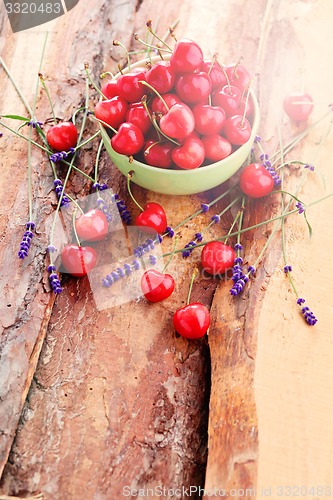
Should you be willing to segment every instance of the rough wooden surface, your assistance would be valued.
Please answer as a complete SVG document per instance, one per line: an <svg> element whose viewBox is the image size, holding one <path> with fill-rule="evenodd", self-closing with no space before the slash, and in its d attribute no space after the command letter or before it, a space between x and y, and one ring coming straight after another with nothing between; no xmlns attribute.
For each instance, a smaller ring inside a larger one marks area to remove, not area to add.
<svg viewBox="0 0 333 500"><path fill-rule="evenodd" d="M137 488L204 486L208 489L256 488L256 499L263 496L261 488L271 488L272 498L278 497L277 486L329 486L332 482L331 410L332 388L330 372L332 361L331 319L332 265L328 251L333 242L332 226L327 215L333 212L331 199L308 210L315 231L310 243L303 219L295 215L286 224L288 255L299 290L320 319L313 330L302 321L283 270L279 237L273 242L257 277L240 298L230 299L228 282L203 281L195 287L193 297L211 306L212 322L208 341L189 343L175 336L171 323L172 312L185 300L191 269L199 257L196 253L185 265L176 260L178 278L176 294L162 304L149 305L142 300L105 311L96 311L88 280L67 280L64 292L53 305L45 273L45 225L49 228L52 177L39 152L34 152L33 163L36 173L33 191L44 208L38 212L38 235L28 261L18 265L14 258L26 220L26 146L6 133L1 140L2 176L0 184L1 206L1 286L5 298L1 305L0 463L4 469L0 490L3 495L30 496L41 491L46 499L100 499L121 498L125 485ZM329 1L280 0L224 2L213 0L204 8L200 0L165 3L163 12L151 1L121 3L84 0L67 15L37 29L12 35L2 12L1 53L28 99L32 100L45 29L50 32L43 71L56 102L57 114L66 117L83 101L83 63L88 61L96 77L104 70L113 67L120 54L110 50L115 37L130 47L133 32L140 30L148 18L158 19L163 32L176 17L182 21L177 31L198 41L207 55L218 51L224 60L236 60L241 54L251 71L260 73L256 84L261 106L261 132L266 150L272 152L278 143L276 123L281 117L281 102L286 92L300 89L299 67L306 69L306 87L317 102L312 122L325 112L332 97L328 66L333 54L328 42L333 19ZM317 155L318 143L326 134L327 122L315 129L297 149L297 158L315 163L317 172L300 192L306 202L322 197L332 188L332 175L328 159L333 140L330 134ZM173 226L198 207L202 197L179 197L176 209L174 199L133 188L140 201L151 200L163 202ZM1 72L0 112L23 113L22 105ZM246 261L252 263L270 233L260 228L244 237ZM279 211L277 196L268 203L253 203L247 224ZM121 195L127 197L123 179L103 156L103 175ZM90 172L96 150L87 149L80 157L80 165ZM281 130L284 140L301 130L284 119ZM72 179L71 187L79 197L88 192L87 183ZM37 107L42 119L49 117L46 99L41 95ZM286 177L290 190L298 184L300 168ZM195 231L195 223L182 231L182 241L189 241ZM207 469L206 471L208 403L210 390ZM325 175L326 192L319 174Z"/></svg>

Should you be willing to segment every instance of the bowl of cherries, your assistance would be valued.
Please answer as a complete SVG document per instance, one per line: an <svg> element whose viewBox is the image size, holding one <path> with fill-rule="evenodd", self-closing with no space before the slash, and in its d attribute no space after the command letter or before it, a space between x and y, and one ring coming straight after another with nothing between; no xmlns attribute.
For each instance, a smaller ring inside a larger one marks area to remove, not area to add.
<svg viewBox="0 0 333 500"><path fill-rule="evenodd" d="M202 192L220 185L236 173L248 157L259 126L259 107L254 92L250 89L251 77L247 69L241 64L222 66L214 56L211 60L204 60L203 53L198 43L188 39L177 40L171 53L137 62L124 69L102 87L103 97L95 107L95 118L99 120L104 143L111 160L125 176L131 171L131 178L134 183L155 192L172 195L184 195Z"/></svg>

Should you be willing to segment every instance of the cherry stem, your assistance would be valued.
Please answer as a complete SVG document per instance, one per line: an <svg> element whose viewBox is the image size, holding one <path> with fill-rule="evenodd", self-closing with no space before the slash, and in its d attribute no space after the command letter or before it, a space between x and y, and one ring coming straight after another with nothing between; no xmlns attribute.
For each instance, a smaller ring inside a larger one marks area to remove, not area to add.
<svg viewBox="0 0 333 500"><path fill-rule="evenodd" d="M243 115L241 123L241 127L243 127L245 118L246 116L247 109L249 98L250 92L250 88L252 81L252 79L249 83L247 90L245 102Z"/></svg>
<svg viewBox="0 0 333 500"><path fill-rule="evenodd" d="M53 120L55 124L57 123L57 119L55 113L53 104L47 87L42 73L39 73L39 76L40 82L45 92L48 99L51 110L52 116L53 116Z"/></svg>
<svg viewBox="0 0 333 500"><path fill-rule="evenodd" d="M117 134L118 132L117 130L102 120L99 119L94 116L94 119L100 123L105 127L110 129L113 133Z"/></svg>
<svg viewBox="0 0 333 500"><path fill-rule="evenodd" d="M125 52L127 57L128 67L129 73L131 70L131 65L130 56L128 51L124 45L118 40L113 40L113 45L116 46L120 46Z"/></svg>
<svg viewBox="0 0 333 500"><path fill-rule="evenodd" d="M127 173L127 186L128 192L132 200L135 204L140 210L142 213L144 210L140 204L138 203L133 194L131 188L130 184L134 171L132 170Z"/></svg>
<svg viewBox="0 0 333 500"><path fill-rule="evenodd" d="M159 126L156 120L156 117L153 117L153 124L159 136L160 134L162 135L171 142L178 146L181 144L175 140L171 138L165 134L164 133Z"/></svg>
<svg viewBox="0 0 333 500"><path fill-rule="evenodd" d="M196 267L192 274L189 289L187 300L187 305L191 304L190 303L190 300L193 286L195 278L198 276L198 270Z"/></svg>
<svg viewBox="0 0 333 500"><path fill-rule="evenodd" d="M102 79L109 75L109 77L110 75L113 80L115 77L113 73L109 71L107 71L103 73L100 76L101 80Z"/></svg>
<svg viewBox="0 0 333 500"><path fill-rule="evenodd" d="M98 171L99 161L103 145L103 140L100 141L100 142L96 156L95 164L94 175L94 183L97 183L98 179Z"/></svg>
<svg viewBox="0 0 333 500"><path fill-rule="evenodd" d="M175 238L174 246L173 250L167 262L163 268L162 271L162 273L164 273L172 260L175 254L177 245L178 243L178 237Z"/></svg>
<svg viewBox="0 0 333 500"><path fill-rule="evenodd" d="M172 52L172 50L170 46L166 43L166 41L161 38L153 31L152 26L152 21L150 20L148 20L146 24L148 30L153 36L153 38L155 38L161 42L168 50Z"/></svg>
<svg viewBox="0 0 333 500"><path fill-rule="evenodd" d="M173 50L160 47L155 46L147 43L141 39L137 33L134 33L134 36L135 40L139 42L145 46L151 48L149 49L158 51L160 50L168 53L172 53L172 51Z"/></svg>
<svg viewBox="0 0 333 500"><path fill-rule="evenodd" d="M79 247L81 247L81 243L78 236L76 229L75 223L77 210L77 207L75 207L75 208L72 215L72 222L73 230L75 237L77 243Z"/></svg>
<svg viewBox="0 0 333 500"><path fill-rule="evenodd" d="M230 95L231 93L231 86L229 78L227 73L223 65L216 59L216 62L222 71L227 81L228 88L229 92Z"/></svg>
<svg viewBox="0 0 333 500"><path fill-rule="evenodd" d="M107 99L107 97L95 83L92 79L90 74L89 71L89 64L86 62L84 65L85 72L88 79L93 88L105 99Z"/></svg>
<svg viewBox="0 0 333 500"><path fill-rule="evenodd" d="M156 131L158 135L158 139L160 140L161 139L161 135L160 134L159 129L154 122L154 119L151 114L147 104L147 97L148 96L144 95L141 100L143 106L145 110L148 115L150 120L154 126Z"/></svg>
<svg viewBox="0 0 333 500"><path fill-rule="evenodd" d="M161 143L160 139L159 141L156 141L147 147L143 153L145 157L146 156L149 154L150 149L156 145Z"/></svg>
<svg viewBox="0 0 333 500"><path fill-rule="evenodd" d="M233 69L233 74L235 79L237 79L237 75L236 72L237 68L240 64L243 59L243 56L240 56L238 60Z"/></svg>
<svg viewBox="0 0 333 500"><path fill-rule="evenodd" d="M153 87L147 82L143 80L141 80L138 82L144 85L154 92L161 100L167 111L171 110L170 109L166 102L160 93Z"/></svg>

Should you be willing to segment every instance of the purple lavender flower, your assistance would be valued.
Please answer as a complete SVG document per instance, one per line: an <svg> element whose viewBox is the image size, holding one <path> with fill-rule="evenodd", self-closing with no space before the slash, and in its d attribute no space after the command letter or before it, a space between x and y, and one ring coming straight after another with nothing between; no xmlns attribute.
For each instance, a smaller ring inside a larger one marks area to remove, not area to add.
<svg viewBox="0 0 333 500"><path fill-rule="evenodd" d="M292 266L290 265L285 265L284 268L284 272L287 273L292 272Z"/></svg>
<svg viewBox="0 0 333 500"><path fill-rule="evenodd" d="M203 236L201 232L197 232L199 233L195 233L195 239L197 242L201 242L203 240Z"/></svg>
<svg viewBox="0 0 333 500"><path fill-rule="evenodd" d="M43 127L43 123L38 121L30 120L32 121L27 122L27 126L31 126L35 129L37 126L41 128Z"/></svg>
<svg viewBox="0 0 333 500"><path fill-rule="evenodd" d="M203 213L209 212L208 211L210 207L208 204L202 203L201 205L201 209Z"/></svg>
<svg viewBox="0 0 333 500"><path fill-rule="evenodd" d="M305 208L303 204L301 203L303 202L297 202L296 205L295 205L298 210L298 213L301 214L305 212Z"/></svg>
<svg viewBox="0 0 333 500"><path fill-rule="evenodd" d="M254 144L255 142L256 144L260 142L261 142L261 137L258 135L256 135L254 140Z"/></svg>
<svg viewBox="0 0 333 500"><path fill-rule="evenodd" d="M231 289L230 288L230 293L232 296L236 296L241 293L249 279L248 277L249 276L244 274L242 264L243 266L243 259L239 256L237 256L234 261L232 279L234 283Z"/></svg>
<svg viewBox="0 0 333 500"><path fill-rule="evenodd" d="M234 246L234 250L238 252L238 251L242 251L243 248L241 244L240 243L236 243Z"/></svg>
<svg viewBox="0 0 333 500"><path fill-rule="evenodd" d="M275 169L272 167L271 163L268 158L268 155L265 154L260 156L261 161L263 161L263 165L270 174L272 177L274 181L274 185L277 186L281 185L282 181ZM262 159L263 155L265 157ZM265 161L262 160L264 159Z"/></svg>
<svg viewBox="0 0 333 500"><path fill-rule="evenodd" d="M49 267L48 265L48 272L50 272L49 278L51 286L55 294L60 294L62 291L63 290L59 278L58 274L56 272L56 268L54 265L50 265Z"/></svg>
<svg viewBox="0 0 333 500"><path fill-rule="evenodd" d="M315 169L315 167L314 166L310 164L307 164L303 167L309 169L310 171L314 171Z"/></svg>
<svg viewBox="0 0 333 500"><path fill-rule="evenodd" d="M100 197L98 197L97 200L98 209L102 211L104 214L108 222L111 222L112 218L112 214L111 213L108 205L104 199Z"/></svg>
<svg viewBox="0 0 333 500"><path fill-rule="evenodd" d="M34 235L33 232L35 229L35 224L33 221L29 221L26 225L26 230L23 235L22 239L20 243L20 248L18 254L19 259L23 259L28 256L29 248L30 250L31 241Z"/></svg>
<svg viewBox="0 0 333 500"><path fill-rule="evenodd" d="M61 194L63 191L63 185L61 180L59 179L55 179L54 181L55 191L57 195L58 199L60 199L61 195ZM67 206L70 202L70 200L65 193L62 195L61 206Z"/></svg>
<svg viewBox="0 0 333 500"><path fill-rule="evenodd" d="M250 265L248 268L248 273L250 274L254 274L256 270L254 266Z"/></svg>
<svg viewBox="0 0 333 500"><path fill-rule="evenodd" d="M215 223L215 224L219 222L220 220L220 216L217 214L216 214L211 217L211 221Z"/></svg>
<svg viewBox="0 0 333 500"><path fill-rule="evenodd" d="M58 152L51 155L50 155L49 159L54 163L61 161L64 159L65 159L71 154L75 153L75 148L70 148L67 152L65 151Z"/></svg>
<svg viewBox="0 0 333 500"><path fill-rule="evenodd" d="M105 276L101 281L103 288L110 288L113 284L121 279L129 276L132 272L140 269L142 267L138 259L134 259L131 264L125 263L123 267L119 267L114 271ZM153 255L149 255L149 260L150 264L155 265L157 261L157 257Z"/></svg>
<svg viewBox="0 0 333 500"><path fill-rule="evenodd" d="M186 244L184 248L187 250L183 250L182 255L183 258L185 258L189 257L192 252L196 246L196 242L195 241L191 241L187 244Z"/></svg>
<svg viewBox="0 0 333 500"><path fill-rule="evenodd" d="M167 226L166 229L166 235L171 238L173 237L175 233L173 229L171 228L173 227Z"/></svg>

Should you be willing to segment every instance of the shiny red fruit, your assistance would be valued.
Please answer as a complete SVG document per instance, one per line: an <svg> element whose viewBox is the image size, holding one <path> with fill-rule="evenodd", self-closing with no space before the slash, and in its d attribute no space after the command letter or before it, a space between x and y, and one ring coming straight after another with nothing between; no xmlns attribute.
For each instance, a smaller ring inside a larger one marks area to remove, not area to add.
<svg viewBox="0 0 333 500"><path fill-rule="evenodd" d="M173 278L170 274L166 274L162 273L157 270L153 269L148 269L143 275L141 279L141 288L142 292L147 300L151 302L159 302L164 300L170 296L173 292L175 287L175 283Z"/></svg>
<svg viewBox="0 0 333 500"><path fill-rule="evenodd" d="M79 277L85 276L87 274L95 267L97 259L97 255L95 249L91 247L86 246L84 247L73 244L69 244L64 247L61 254L62 263L67 273L71 274L72 276Z"/></svg>
<svg viewBox="0 0 333 500"><path fill-rule="evenodd" d="M170 62L166 61L158 61L146 74L146 80L155 90L161 94L169 92L173 88L175 81L175 73L172 68Z"/></svg>
<svg viewBox="0 0 333 500"><path fill-rule="evenodd" d="M154 140L150 140L145 143L144 148L144 156L145 162L149 165L161 168L169 168L172 164L172 151L175 145L168 141L162 142L158 142Z"/></svg>
<svg viewBox="0 0 333 500"><path fill-rule="evenodd" d="M137 126L145 136L152 126L151 119L144 106L140 103L131 103L126 115L126 122L130 122Z"/></svg>
<svg viewBox="0 0 333 500"><path fill-rule="evenodd" d="M210 314L207 308L202 303L195 302L178 309L173 316L173 322L175 330L182 336L188 339L197 339L203 337L206 333L210 325Z"/></svg>
<svg viewBox="0 0 333 500"><path fill-rule="evenodd" d="M306 120L311 113L313 109L313 101L311 96L307 93L294 93L286 96L283 102L283 106L286 113L292 120L301 122Z"/></svg>
<svg viewBox="0 0 333 500"><path fill-rule="evenodd" d="M209 135L217 133L221 131L226 119L226 115L222 107L215 106L211 106L207 104L197 104L192 110L195 120L195 130L200 134L205 135Z"/></svg>
<svg viewBox="0 0 333 500"><path fill-rule="evenodd" d="M111 146L117 153L130 156L138 153L142 148L144 144L144 137L140 129L135 125L131 123L124 122L120 126L117 133L111 138Z"/></svg>
<svg viewBox="0 0 333 500"><path fill-rule="evenodd" d="M201 140L204 146L206 159L214 162L219 161L229 156L232 152L232 145L227 139L222 136L218 134L213 134L211 135L202 137Z"/></svg>
<svg viewBox="0 0 333 500"><path fill-rule="evenodd" d="M146 72L143 70L138 70L140 71L135 71L121 75L118 79L118 83L119 95L124 99L129 102L136 102L140 101L143 96L147 91L147 87L143 85L140 81L145 81L145 76Z"/></svg>
<svg viewBox="0 0 333 500"><path fill-rule="evenodd" d="M241 93L239 89L233 86L225 85L220 91L213 94L212 99L212 104L215 106L219 106L223 108L227 116L233 115L238 113L238 110L241 99Z"/></svg>
<svg viewBox="0 0 333 500"><path fill-rule="evenodd" d="M211 80L208 74L203 72L197 73L188 73L184 75L179 76L176 82L175 87L176 92L182 101L188 104L194 104L204 102L206 102L211 92L212 88Z"/></svg>
<svg viewBox="0 0 333 500"><path fill-rule="evenodd" d="M218 275L223 274L227 271L233 267L236 255L233 248L218 241L214 241L206 244L203 249L201 255L201 261L203 269L208 273L214 275Z"/></svg>
<svg viewBox="0 0 333 500"><path fill-rule="evenodd" d="M75 125L71 122L63 122L53 126L48 130L47 135L47 141L51 148L57 151L66 151L76 146L78 137L78 133Z"/></svg>
<svg viewBox="0 0 333 500"><path fill-rule="evenodd" d="M187 73L191 73L200 68L203 61L203 53L199 45L195 42L189 39L181 39L176 43L171 56L170 60L171 66L174 72L182 74Z"/></svg>
<svg viewBox="0 0 333 500"><path fill-rule="evenodd" d="M136 217L135 221L135 225L140 227L148 232L153 232L155 231L160 234L165 232L167 225L167 221L166 214L163 208L159 203L151 202L146 204L143 211Z"/></svg>
<svg viewBox="0 0 333 500"><path fill-rule="evenodd" d="M166 107L162 101L157 95L153 100L151 105L152 109L153 112L158 113L165 115L168 111ZM168 94L163 94L162 96L168 107L169 108L170 108L176 104L182 104L182 102L179 97L175 94L171 93L166 93Z"/></svg>
<svg viewBox="0 0 333 500"><path fill-rule="evenodd" d="M96 209L92 209L87 212L75 220L75 228L78 236L80 240L85 241L102 241L106 236L108 232L108 222L105 215L101 210Z"/></svg>
<svg viewBox="0 0 333 500"><path fill-rule="evenodd" d="M250 138L252 130L249 121L241 115L235 115L228 118L227 119L223 128L224 135L231 144L239 146L246 143Z"/></svg>
<svg viewBox="0 0 333 500"><path fill-rule="evenodd" d="M191 134L190 136L186 138L180 146L174 148L172 152L172 158L175 164L179 167L183 169L195 169L199 167L203 162L205 158L205 150L202 142L195 134Z"/></svg>
<svg viewBox="0 0 333 500"><path fill-rule="evenodd" d="M242 92L247 89L251 82L251 76L247 69L241 64L233 65L225 67L229 80L230 84L238 88Z"/></svg>
<svg viewBox="0 0 333 500"><path fill-rule="evenodd" d="M101 91L104 96L108 99L112 99L114 97L119 95L118 82L118 81L114 79L107 82L102 86Z"/></svg>
<svg viewBox="0 0 333 500"><path fill-rule="evenodd" d="M128 102L119 96L116 96L111 99L99 102L95 108L95 117L98 119L114 128L118 128L119 125L125 121L127 112L129 107Z"/></svg>
<svg viewBox="0 0 333 500"><path fill-rule="evenodd" d="M259 198L267 195L273 191L274 187L274 181L270 173L266 170L265 166L259 163L251 163L245 167L241 174L240 179L240 187L243 192L247 195L252 198Z"/></svg>
<svg viewBox="0 0 333 500"><path fill-rule="evenodd" d="M195 121L194 116L190 108L185 104L176 104L169 109L169 111L160 119L160 127L163 133L172 138L177 139L183 139L189 135L194 131L195 125Z"/></svg>
<svg viewBox="0 0 333 500"><path fill-rule="evenodd" d="M225 75L220 67L216 62L214 62L213 66L211 61L204 61L201 66L201 71L208 73L211 79L212 85L212 90L214 91L218 91L222 89L227 83L227 80Z"/></svg>

